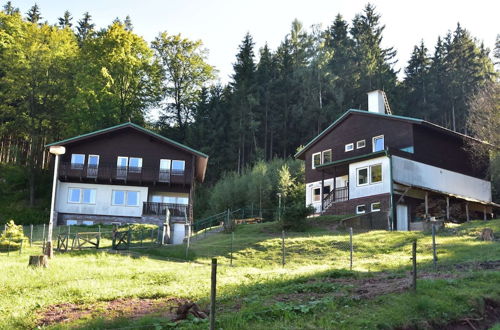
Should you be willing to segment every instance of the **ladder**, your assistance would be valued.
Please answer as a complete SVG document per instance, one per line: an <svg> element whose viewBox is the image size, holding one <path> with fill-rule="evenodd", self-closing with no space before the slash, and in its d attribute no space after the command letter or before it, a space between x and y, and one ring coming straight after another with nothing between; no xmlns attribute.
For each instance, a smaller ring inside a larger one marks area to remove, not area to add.
<svg viewBox="0 0 500 330"><path fill-rule="evenodd" d="M382 90L382 94L383 96L385 109L387 114L392 115L392 113L388 100L387 96L384 90L383 92Z"/></svg>

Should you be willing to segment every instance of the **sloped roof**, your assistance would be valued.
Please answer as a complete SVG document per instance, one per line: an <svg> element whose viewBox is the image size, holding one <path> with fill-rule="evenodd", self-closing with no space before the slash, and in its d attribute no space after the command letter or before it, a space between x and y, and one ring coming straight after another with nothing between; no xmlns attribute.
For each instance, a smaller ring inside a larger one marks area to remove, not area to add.
<svg viewBox="0 0 500 330"><path fill-rule="evenodd" d="M87 133L66 139L48 144L44 147L57 146L62 146L83 140L126 128L130 128L153 137L163 142L167 143L196 156L197 158L197 177L199 181L203 181L205 174L207 161L209 156L203 153L178 142L161 135L131 122L121 124Z"/></svg>
<svg viewBox="0 0 500 330"><path fill-rule="evenodd" d="M474 140L480 143L487 143L474 138L463 134L432 123L421 119L410 117L372 112L366 111L367 110L350 109L343 114L336 120L324 130L310 141L299 151L293 156L296 158L300 158L304 153L308 149L322 138L348 117L351 115L357 114L370 116L381 117L391 120L396 120L425 126L429 128L434 129L446 134L452 135L458 137L466 138Z"/></svg>

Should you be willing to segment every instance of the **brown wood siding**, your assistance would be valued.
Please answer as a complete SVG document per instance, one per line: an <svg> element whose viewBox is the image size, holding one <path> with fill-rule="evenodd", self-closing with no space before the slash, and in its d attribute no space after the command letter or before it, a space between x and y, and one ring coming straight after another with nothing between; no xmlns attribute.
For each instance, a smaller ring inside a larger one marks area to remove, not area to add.
<svg viewBox="0 0 500 330"><path fill-rule="evenodd" d="M191 154L175 147L161 142L152 137L148 136L130 128L127 128L101 135L66 145L66 152L61 158L61 162L71 162L71 154L84 154L87 156L86 161L87 163L89 154L100 155L99 166L104 165L116 166L118 156L133 157L138 157L143 159L142 168L159 168L160 163L160 159L185 160L185 165L184 180L187 185L192 185L194 174L193 158Z"/></svg>
<svg viewBox="0 0 500 330"><path fill-rule="evenodd" d="M465 148L464 140L462 138L448 135L420 125L414 125L414 131L415 149L412 159L423 163L482 179L488 179L487 174L487 162L479 161L470 154Z"/></svg>
<svg viewBox="0 0 500 330"><path fill-rule="evenodd" d="M306 182L312 182L321 180L322 176L321 171L317 170L311 168L313 154L328 149L332 149L332 160L335 161L362 155L368 154L372 152L372 138L380 135L384 135L384 139L385 147L398 148L396 149L412 146L413 144L412 124L403 121L393 120L389 120L384 117L367 116L367 115L353 113L306 151L305 156L305 174ZM366 146L360 149L356 149L356 142L364 139L366 142ZM354 143L354 150L345 153L345 145L349 143ZM325 173L325 179L332 178L332 175Z"/></svg>

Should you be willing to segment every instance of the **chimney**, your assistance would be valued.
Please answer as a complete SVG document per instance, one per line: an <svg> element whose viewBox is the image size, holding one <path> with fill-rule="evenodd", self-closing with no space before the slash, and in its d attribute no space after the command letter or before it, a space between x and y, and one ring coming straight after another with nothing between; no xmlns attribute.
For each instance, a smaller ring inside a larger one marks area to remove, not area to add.
<svg viewBox="0 0 500 330"><path fill-rule="evenodd" d="M385 114L384 92L379 90L373 90L375 91L368 92L368 111L378 113Z"/></svg>

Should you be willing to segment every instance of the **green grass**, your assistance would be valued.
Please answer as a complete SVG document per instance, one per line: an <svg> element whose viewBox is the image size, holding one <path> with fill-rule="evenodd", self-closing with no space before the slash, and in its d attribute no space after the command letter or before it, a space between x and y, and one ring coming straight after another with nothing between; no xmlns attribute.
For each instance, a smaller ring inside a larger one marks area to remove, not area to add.
<svg viewBox="0 0 500 330"><path fill-rule="evenodd" d="M224 329L357 328L389 328L408 325L425 326L426 322L443 322L475 314L481 307L481 300L484 296L500 300L500 272L473 269L442 279L419 279L417 295L410 292L386 294L370 299L358 299L352 296L354 288L348 280L376 276L380 272L396 277L405 277L410 266L411 242L418 238L418 261L420 271L432 273L432 259L431 238L429 233L413 232L388 232L378 231L354 234L354 271L349 271L348 233L316 229L302 233L286 233L286 267L281 266L281 233L275 223L262 224L238 226L234 234L233 247L233 267L229 267L231 235L220 233L192 243L188 258L191 262L174 261L185 258L185 246L134 250L133 256L109 254L90 250L60 254L51 260L49 269L32 269L27 267L28 254L38 254L40 250L32 248L21 255L0 255L0 329L33 328L37 323L37 313L51 305L62 303L75 303L85 305L127 297L151 298L178 297L196 301L204 307L208 304L210 281L210 258L216 256L220 265L218 271L218 325ZM500 219L488 222L476 221L446 229L437 236L439 267L449 268L453 275L454 264L500 259L500 244L496 242L483 242L477 239L482 228L489 227L496 233L500 233ZM168 321L155 315L132 320L88 318L69 325L62 324L57 327L112 328L129 326L154 328L153 324L168 327ZM194 321L179 323L180 328L207 328L207 323Z"/></svg>

